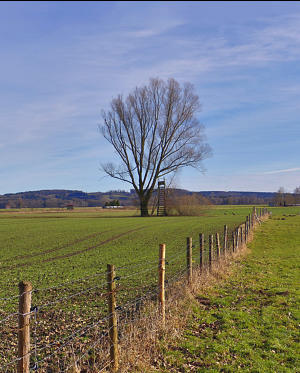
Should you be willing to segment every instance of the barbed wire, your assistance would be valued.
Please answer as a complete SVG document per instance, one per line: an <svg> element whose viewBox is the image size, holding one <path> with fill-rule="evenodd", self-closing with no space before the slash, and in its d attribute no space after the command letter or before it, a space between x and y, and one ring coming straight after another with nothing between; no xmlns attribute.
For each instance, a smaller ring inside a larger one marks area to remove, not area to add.
<svg viewBox="0 0 300 373"><path fill-rule="evenodd" d="M38 309L42 309L50 305L52 305L60 302L64 300L71 299L76 296L79 295L86 293L90 291L98 288L102 288L104 291L104 286L106 286L108 282L103 282L103 283L91 288L85 289L65 297L63 297L51 302L49 302L38 307ZM157 267L156 265L149 268L138 271L126 276L122 276L122 279L126 279L142 273L143 274L152 270L152 269ZM166 260L167 264L171 263L175 264L179 263L179 261L175 262L176 259L180 257L183 254L181 253L173 257L173 259L170 259ZM3 323L10 318L19 314L20 313L16 312L14 313L10 313L12 314L6 316L4 319L0 320L0 324ZM221 260L221 256L219 259L217 258L212 258L211 263L219 262ZM35 289L28 292L25 292L20 295L19 295L15 297L19 297L27 293L31 293L36 291L39 289ZM33 313L37 311L32 311L26 314L21 314L21 315L25 316ZM221 254L222 256L222 248L220 248L221 250ZM132 288L132 290L136 290L136 288ZM205 264L209 265L209 262ZM126 290L131 290L127 288L126 288ZM107 292L106 294L103 295L107 295ZM185 268L184 271L186 270Z"/></svg>
<svg viewBox="0 0 300 373"><path fill-rule="evenodd" d="M81 281L85 281L86 279L93 278L97 277L101 275L105 275L106 273L105 269L104 271L95 273L95 274L90 275L77 279L73 280L69 280L54 286L46 288L36 288L32 291L37 292L39 292L46 291L54 289L65 286L67 284L71 284L76 283Z"/></svg>
<svg viewBox="0 0 300 373"><path fill-rule="evenodd" d="M32 314L36 311L34 310L31 311L27 313L23 313L17 312L9 314L8 316L1 320L0 319L0 324L4 322L13 316L27 316Z"/></svg>
<svg viewBox="0 0 300 373"><path fill-rule="evenodd" d="M173 260L174 259L181 257L181 256L185 257L186 253L185 251L181 251L183 252L179 252L174 255L170 256L169 256L167 252L166 257L166 261L169 262Z"/></svg>
<svg viewBox="0 0 300 373"><path fill-rule="evenodd" d="M116 266L116 270L122 269L126 269L131 267L133 266L137 266L144 265L146 263L154 264L157 263L157 259L156 258L152 258L154 259L150 261L149 259L150 259L149 257L145 257L143 258L137 262L131 262L121 266L117 267ZM179 255L181 254L180 252Z"/></svg>
<svg viewBox="0 0 300 373"><path fill-rule="evenodd" d="M148 268L141 270L143 271L134 272L126 276L121 276L122 280L126 279L131 278L136 275L141 274L142 274L152 271L153 269L158 267L158 263L156 263L156 265L151 266L153 267L148 267Z"/></svg>
<svg viewBox="0 0 300 373"><path fill-rule="evenodd" d="M46 361L72 342L74 338L78 338L88 330L98 325L108 319L112 314L112 313L97 321L97 322L87 325L64 338L42 347L38 348L37 346L36 329L35 330L35 347L34 351L35 355L35 367L42 363ZM127 311L131 305L136 305L141 301L156 293L157 293L157 289L148 292L142 296L134 299L124 304L121 308L123 312ZM50 348L56 344L67 340L67 342L62 344L61 346L52 353L41 360L38 361L37 356L37 352ZM173 280L179 279L187 271L185 267L184 269L178 272L172 277L167 279L167 283L164 287L168 288L173 285ZM31 352L25 355L21 358L17 358L5 365L4 368L20 360L26 356L32 354L32 350ZM120 327L123 327L128 324L133 322L131 319L126 322L125 323L123 319L120 323ZM94 348L106 335L102 335L90 348ZM80 356L80 358L76 360L77 364L82 358L88 354L88 350L87 352ZM24 316L33 313L36 315L36 310L30 312L25 314L20 314ZM111 360L106 366L102 368L102 372L111 362ZM106 331L107 334L113 326ZM219 260L215 259L211 260L216 262ZM14 315L18 315L20 313L14 313ZM140 317L137 318L140 319Z"/></svg>
<svg viewBox="0 0 300 373"><path fill-rule="evenodd" d="M54 301L49 302L41 305L37 308L42 309L50 305L56 304L61 302L62 301L70 299L75 297L76 296L83 294L95 289L99 289L99 288L103 289L105 288L101 287L103 284L106 285L107 285L107 283L103 283L101 284L84 290L82 290L78 292L68 296L62 297Z"/></svg>
<svg viewBox="0 0 300 373"><path fill-rule="evenodd" d="M107 286L107 281L96 286L85 289L70 295L42 305L29 312L24 314L16 312L10 314L0 321L0 325L14 316L19 315L26 316L35 313L34 342L34 351L31 351L21 358L17 358L11 361L4 366L5 369L10 365L20 360L34 352L35 367L38 363L42 363L55 355L59 351L72 342L75 338L79 338L82 334L108 319L112 313L94 323L87 325L64 338L54 342L45 346L37 347L37 315L38 309L42 309L46 307L88 292L95 289L104 289L104 286ZM0 298L0 301L8 301L19 298L27 293L36 293L59 288L64 286L69 285L105 274L108 271L104 271L73 280L69 280L51 287L34 289L15 296ZM216 247L213 248L211 261L206 260L206 263L203 263L204 267L209 268L209 264L220 263L223 259L223 254L232 254L233 250L233 241L232 234L242 226L240 225L228 231L227 246L226 252L220 244L220 257L216 256ZM130 306L139 305L143 300L148 298L157 292L157 288L150 290L139 297L129 301L116 309L121 311L121 315L125 313L127 316ZM187 267L177 272L171 277L167 276L165 288L169 288L178 279L186 273ZM67 341L52 353L39 361L37 353L49 348L63 341ZM145 258L137 262L128 263L124 266L116 267L118 270L141 266L147 264L155 264L147 258ZM156 262L155 265L121 277L123 281L136 275L144 274L151 271L159 265ZM178 257L184 258L184 251L167 258L166 264L172 264L172 267L178 263ZM126 317L120 320L120 326L123 327L132 322L132 318ZM99 344L112 327L110 327L105 334L100 337L92 347ZM203 258L208 256L209 251L207 247L203 249ZM238 245L246 243L244 239L237 241ZM80 361L88 352L75 361ZM110 361L101 371L106 368L111 362ZM139 287L138 290L144 290L144 287ZM120 275L113 280L120 279ZM137 290L137 288L132 288L128 290ZM250 231L253 230L251 226Z"/></svg>
<svg viewBox="0 0 300 373"><path fill-rule="evenodd" d="M124 265L116 267L116 270L131 268L131 267L136 266L144 265L146 263L154 264L155 263L155 259L153 259L153 261L148 260L151 258L147 257L145 257L143 258L137 262L133 262L127 263Z"/></svg>
<svg viewBox="0 0 300 373"><path fill-rule="evenodd" d="M77 366L77 363L81 361L89 352L90 351L86 351L86 352L82 354L79 358L74 361L74 362ZM109 361L105 366L101 368L98 372L101 372L105 370L103 369L106 369L112 362L110 359ZM101 339L93 343L93 345L89 348L92 349L94 348L100 343ZM72 368L72 367L73 366L69 367ZM69 368L68 369L69 371Z"/></svg>
<svg viewBox="0 0 300 373"><path fill-rule="evenodd" d="M7 301L19 298L25 294L28 293L36 293L51 290L66 286L67 285L76 283L81 281L85 281L85 280L90 278L94 278L98 276L106 274L106 271L102 271L102 272L95 273L95 274L83 277L78 279L66 281L54 286L45 288L35 288L30 291L22 293L22 294L12 296L8 297L4 297L0 298L0 301Z"/></svg>
<svg viewBox="0 0 300 373"><path fill-rule="evenodd" d="M24 359L25 357L30 356L31 352L31 351L27 353L21 357L16 358L13 360L12 360L4 365L4 366L1 367L7 369L8 369L8 367L14 363L15 363Z"/></svg>
<svg viewBox="0 0 300 373"><path fill-rule="evenodd" d="M52 302L47 303L38 307L41 309L49 305L57 303L67 299L73 298L75 296L88 292L97 288L101 288L104 289L104 286L108 285L107 284L107 282L104 282L94 287L91 287L87 289L85 289L65 297L60 298ZM156 265L149 268L138 271L126 276L122 276L121 279L126 279L142 273L143 274L150 271L154 268L156 268ZM167 265L171 263L175 264L179 263L179 261L175 262L176 259L180 257L183 254L181 253L172 258L165 261ZM4 319L0 321L0 323L12 316L17 314L19 313L11 313L13 314L9 315ZM35 289L28 292L23 292L20 296L25 294L26 293L35 292L36 290ZM216 258L212 258L212 262L214 261L218 261L218 259ZM221 251L221 255L222 255L224 251L220 247ZM132 288L132 290L136 290L136 288ZM125 289L128 290L128 288Z"/></svg>
<svg viewBox="0 0 300 373"><path fill-rule="evenodd" d="M177 258L174 258L170 260L168 259L165 264L167 265L165 266L170 266L171 263L172 265L171 267L179 263L185 263L182 261L186 258L184 257L183 257L179 259L179 255Z"/></svg>
<svg viewBox="0 0 300 373"><path fill-rule="evenodd" d="M97 274L90 275L77 279L73 280L69 280L53 286L52 287L42 288L35 288L29 292L25 292L21 294L12 296L10 297L6 297L0 298L0 301L8 301L14 299L19 298L25 294L26 293L35 293L52 290L55 289L66 286L67 285L76 283L87 279L96 277L107 273L108 272L104 270L104 271L96 273ZM116 270L129 268L131 266L135 266L144 265L145 263L149 263L153 264L156 262L148 261L143 259L143 260L137 263L128 263L130 264L124 266L116 267ZM134 272L134 274L138 274L142 272ZM129 277L128 275L124 278Z"/></svg>
<svg viewBox="0 0 300 373"><path fill-rule="evenodd" d="M19 298L26 294L28 294L33 292L33 290L28 290L30 291L26 291L18 295L15 295L10 297L6 297L0 298L0 302L2 300L9 300Z"/></svg>
<svg viewBox="0 0 300 373"><path fill-rule="evenodd" d="M64 338L47 345L48 346L37 347L36 328L35 329L35 339L34 337L35 343L34 351L35 357L35 364L39 364L45 361L56 354L56 353L69 344L76 338L80 337L83 334L88 330L93 328L108 319L114 313L110 313L110 314L101 319L94 323L87 325ZM46 356L44 359L38 361L37 356L37 352L40 352L66 340L68 341L62 345L51 354ZM156 292L156 291L151 291L147 293L143 296L126 303L122 308L122 311L125 311L124 307L127 307L132 304L137 303L141 300ZM7 364L4 368L9 365L15 362L19 361L23 358L34 353L31 351L25 355L21 358L17 358ZM20 314L24 316L30 314L37 313L37 309L25 314ZM105 332L107 333L112 327L111 327ZM104 335L100 337L100 341L101 339L106 335ZM99 340L96 342L99 343ZM35 323L36 325L36 318ZM15 313L18 314L20 313Z"/></svg>
<svg viewBox="0 0 300 373"><path fill-rule="evenodd" d="M83 277L73 280L68 280L57 285L51 286L53 287L41 288L36 288L31 291L36 292L40 292L54 289L78 282L87 280L87 279L96 277L106 273L105 269L104 271L98 272L94 274ZM125 265L124 266L116 267L116 269L124 269L128 268L132 266L137 266L142 265L146 263L149 263L154 264L154 261L149 261L149 258L144 258L137 262L132 262ZM0 298L0 301L12 300L13 299L21 297L24 293L22 294L9 297L4 297ZM231 229L233 230L228 230L229 235L228 233L229 238L227 242L230 240L232 232L234 232L240 225L235 228ZM182 254L180 253L179 252L178 257ZM172 259L168 259L169 262Z"/></svg>
<svg viewBox="0 0 300 373"><path fill-rule="evenodd" d="M37 347L37 351L42 351L51 347L52 346L53 346L60 342L68 340L68 341L64 346L68 344L77 337L79 337L87 331L95 327L101 323L109 319L110 315L111 317L113 313L110 313L110 314L103 318L95 322L85 326L76 331L68 336L56 341L51 343L46 346L42 346L38 348Z"/></svg>
<svg viewBox="0 0 300 373"><path fill-rule="evenodd" d="M146 298L150 295L157 293L157 288L150 290L147 292L142 296L138 298L135 298L132 300L119 307L120 310L124 312L129 305L138 304L139 301Z"/></svg>
<svg viewBox="0 0 300 373"><path fill-rule="evenodd" d="M0 324L1 324L8 320L14 316L19 315L19 313L17 312L13 312L15 313L12 313L8 315L4 318L1 320L0 319Z"/></svg>
<svg viewBox="0 0 300 373"><path fill-rule="evenodd" d="M183 269L175 274L169 278L169 277L166 278L165 289L171 287L169 286L173 285L173 282L172 281L180 278L183 274L187 273L187 268L185 268Z"/></svg>
<svg viewBox="0 0 300 373"><path fill-rule="evenodd" d="M100 371L99 372L99 373L104 371L112 362L111 360L103 367L102 367Z"/></svg>
<svg viewBox="0 0 300 373"><path fill-rule="evenodd" d="M47 360L55 355L61 350L69 344L74 339L71 339L71 340L67 342L62 345L52 353L49 355L48 355L44 358L38 361L38 364L41 364L43 362L47 361ZM105 334L103 335L99 338L97 342L98 342L103 339L106 335ZM106 331L108 332L114 327L112 326Z"/></svg>

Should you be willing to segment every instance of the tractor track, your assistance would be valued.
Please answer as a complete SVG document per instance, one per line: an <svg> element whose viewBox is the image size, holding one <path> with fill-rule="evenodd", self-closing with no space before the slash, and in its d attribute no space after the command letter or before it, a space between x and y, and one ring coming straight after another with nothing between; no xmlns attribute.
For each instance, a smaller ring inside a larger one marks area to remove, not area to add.
<svg viewBox="0 0 300 373"><path fill-rule="evenodd" d="M57 256L39 261L31 262L20 263L12 266L8 266L0 267L0 269L13 269L23 267L28 267L36 264L52 262L53 261L68 258L89 251L106 244L117 239L126 235L140 230L145 228L147 227L142 227L134 229L119 234L103 241L93 246L66 254ZM55 249L51 249L52 251Z"/></svg>
<svg viewBox="0 0 300 373"><path fill-rule="evenodd" d="M3 260L2 263L18 260L26 259L30 258L47 254L53 252L61 250L74 245L85 241L103 234L109 232L109 230L106 231L98 232L70 242L62 246L41 251L41 252L24 255L20 255ZM4 268L2 267L0 267L0 268Z"/></svg>

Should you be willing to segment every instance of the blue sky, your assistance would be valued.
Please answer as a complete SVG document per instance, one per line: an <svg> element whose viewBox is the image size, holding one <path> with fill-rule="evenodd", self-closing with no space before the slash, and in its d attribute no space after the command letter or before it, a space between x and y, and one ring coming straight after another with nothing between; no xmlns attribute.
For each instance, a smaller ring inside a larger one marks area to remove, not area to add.
<svg viewBox="0 0 300 373"><path fill-rule="evenodd" d="M130 189L130 185L103 176L99 170L101 163L116 159L111 147L100 135L98 127L101 122L101 110L107 108L112 98L120 93L125 95L136 86L147 83L150 77L174 78L181 82L189 81L194 84L203 107L198 119L205 125L208 142L213 149L213 156L204 162L205 174L186 168L175 177L175 186L195 191L213 190L275 191L281 186L291 192L300 182L300 2L0 2L0 194L29 190L48 189L78 189L86 191L106 191L110 189Z"/></svg>

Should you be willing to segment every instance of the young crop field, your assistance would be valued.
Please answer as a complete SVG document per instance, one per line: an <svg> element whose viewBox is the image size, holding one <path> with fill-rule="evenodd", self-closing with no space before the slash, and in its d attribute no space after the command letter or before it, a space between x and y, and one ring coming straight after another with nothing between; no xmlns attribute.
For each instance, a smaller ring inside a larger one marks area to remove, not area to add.
<svg viewBox="0 0 300 373"><path fill-rule="evenodd" d="M10 361L16 354L16 338L17 318L13 315L18 309L18 283L22 280L31 282L34 290L32 294L32 304L38 312L35 319L35 346L41 366L56 347L56 358L60 359L68 348L62 341L68 342L68 337L84 326L88 327L107 313L106 284L106 264L115 264L118 278L118 303L123 306L151 291L156 295L159 243L166 243L166 278L170 283L174 275L186 269L186 237L192 237L194 245L193 258L195 264L199 263L199 233L204 233L206 238L211 234L220 233L221 242L225 223L228 227L229 233L244 220L252 210L252 206L219 206L202 208L198 216L182 217L155 217L143 218L137 217L135 210L104 210L95 208L78 209L67 211L57 209L41 210L24 210L4 211L0 213L0 267L2 275L0 279L0 319L6 319L0 326L0 355L2 359L0 365ZM95 336L94 330L89 330L76 336L76 343L72 345L73 351L81 350ZM273 209L273 215L285 213L298 213L300 209ZM57 348L62 355L57 354ZM12 317L6 318L11 313Z"/></svg>
<svg viewBox="0 0 300 373"><path fill-rule="evenodd" d="M62 212L56 211L24 211L4 212L0 213L0 266L2 275L0 281L0 296L7 296L16 293L17 285L20 280L32 281L34 287L46 287L53 286L67 280L72 280L90 275L106 269L106 264L110 263L118 266L139 262L145 259L145 269L148 261L157 261L159 243L167 243L167 255L185 254L185 240L187 236L192 236L197 243L199 233L211 234L218 231L222 234L224 223L230 228L240 223L251 210L251 206L241 207L214 208L204 209L201 216L185 217L153 217L142 219L133 215L136 211L113 211L81 209L81 211Z"/></svg>

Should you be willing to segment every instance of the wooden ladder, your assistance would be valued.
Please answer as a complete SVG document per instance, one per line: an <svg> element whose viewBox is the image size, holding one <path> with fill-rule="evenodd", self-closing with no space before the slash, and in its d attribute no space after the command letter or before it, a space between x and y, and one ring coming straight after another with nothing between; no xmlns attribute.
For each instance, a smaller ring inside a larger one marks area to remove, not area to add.
<svg viewBox="0 0 300 373"><path fill-rule="evenodd" d="M157 212L157 216L166 216L166 206L165 201L166 203L165 186L165 181L159 181L158 184L158 203Z"/></svg>

